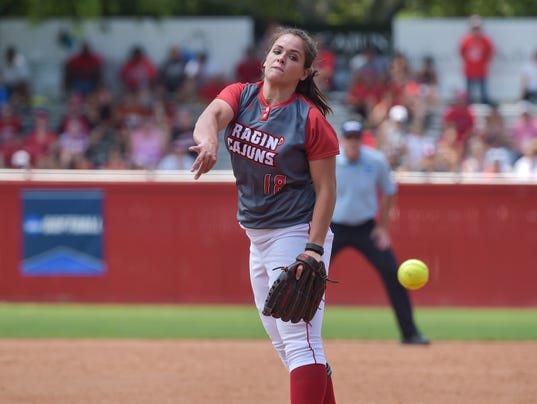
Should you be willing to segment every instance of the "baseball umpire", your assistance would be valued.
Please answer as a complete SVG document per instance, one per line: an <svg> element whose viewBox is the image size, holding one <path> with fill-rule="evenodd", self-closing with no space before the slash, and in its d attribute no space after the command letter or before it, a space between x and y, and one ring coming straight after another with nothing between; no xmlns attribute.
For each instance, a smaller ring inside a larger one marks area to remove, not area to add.
<svg viewBox="0 0 537 404"><path fill-rule="evenodd" d="M382 152L362 144L363 126L360 120L349 120L343 123L340 139L341 152L336 159L337 199L331 225L334 236L332 252L332 260L344 247L351 247L361 253L374 267L381 277L396 316L403 344L424 345L429 344L429 339L419 333L414 321L411 303L407 291L397 280L398 263L391 247L391 242L388 230L390 212L394 204L397 191L397 185L392 178L390 168Z"/></svg>

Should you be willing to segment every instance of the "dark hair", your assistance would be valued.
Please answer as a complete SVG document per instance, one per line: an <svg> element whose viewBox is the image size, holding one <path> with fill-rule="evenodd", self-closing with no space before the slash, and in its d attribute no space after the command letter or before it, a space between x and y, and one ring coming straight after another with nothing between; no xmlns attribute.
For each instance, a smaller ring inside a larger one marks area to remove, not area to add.
<svg viewBox="0 0 537 404"><path fill-rule="evenodd" d="M298 93L303 95L309 100L326 116L327 114L332 112L327 98L315 83L314 78L319 73L312 66L318 54L317 45L310 35L305 31L297 28L287 27L282 27L275 32L266 51L268 53L277 39L284 35L289 34L296 36L302 39L304 47L304 52L305 58L304 67L311 70L307 78L299 82L295 90Z"/></svg>

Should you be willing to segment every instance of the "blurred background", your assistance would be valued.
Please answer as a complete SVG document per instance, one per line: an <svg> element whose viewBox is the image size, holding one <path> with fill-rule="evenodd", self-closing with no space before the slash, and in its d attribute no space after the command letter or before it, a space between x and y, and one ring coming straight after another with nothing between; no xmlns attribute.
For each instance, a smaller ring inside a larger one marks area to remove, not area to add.
<svg viewBox="0 0 537 404"><path fill-rule="evenodd" d="M400 258L422 257L431 268L430 286L416 297L419 304L444 305L536 306L533 254L537 245L537 12L532 1L422 0L302 0L271 2L235 1L106 0L58 1L7 0L0 3L0 178L1 240L0 298L13 301L80 301L249 302L246 241L235 221L236 197L226 149L222 143L215 173L199 185L190 182L192 130L198 114L229 82L254 81L262 77L260 68L270 36L279 25L294 25L310 31L319 43L318 84L330 99L334 113L328 117L338 132L343 120L361 118L368 132L367 143L385 153L401 186L393 237ZM338 304L385 304L383 294L362 286L377 282L372 271L354 271L336 298ZM220 272L208 281L198 277L200 256L211 269L227 261L237 279ZM337 260L336 267L368 265L349 252ZM462 49L476 34L487 46L468 52ZM238 289L221 296L223 282ZM218 258L204 257L209 249Z"/></svg>
<svg viewBox="0 0 537 404"><path fill-rule="evenodd" d="M334 114L330 118L336 127L350 115L360 115L374 134L372 142L386 153L397 171L473 172L503 172L528 177L528 162L537 152L534 111L537 88L537 26L531 1L522 0L485 3L478 1L433 1L399 0L367 1L286 1L259 7L252 1L104 1L100 0L35 2L27 1L2 1L0 28L0 165L4 167L145 169L188 168L191 161L186 149L191 128L200 110L229 82L258 80L267 40L278 25L297 25L310 31L319 42L318 81L333 103ZM489 55L476 55L472 75L477 87L467 88L467 67L461 53L462 39L477 29L493 47ZM152 150L139 139L142 132L153 138ZM225 148L217 168L229 169ZM388 114L392 106L403 106L404 115ZM478 91L482 79L486 87L484 96Z"/></svg>

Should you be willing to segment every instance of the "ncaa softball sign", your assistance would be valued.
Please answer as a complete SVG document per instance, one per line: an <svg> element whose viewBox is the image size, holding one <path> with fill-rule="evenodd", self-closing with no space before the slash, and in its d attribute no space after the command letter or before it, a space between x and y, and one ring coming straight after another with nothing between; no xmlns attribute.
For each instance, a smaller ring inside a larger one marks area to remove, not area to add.
<svg viewBox="0 0 537 404"><path fill-rule="evenodd" d="M22 221L23 245L23 256L20 268L22 273L27 276L91 276L104 274L105 264L103 254L103 216L102 212L103 194L102 190L47 190L22 190L22 197L23 216Z"/></svg>

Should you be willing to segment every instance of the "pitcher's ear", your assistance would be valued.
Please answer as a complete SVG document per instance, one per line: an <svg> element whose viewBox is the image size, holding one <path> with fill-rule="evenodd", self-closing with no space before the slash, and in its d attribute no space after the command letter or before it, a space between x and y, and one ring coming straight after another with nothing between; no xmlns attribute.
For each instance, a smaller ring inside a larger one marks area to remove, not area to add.
<svg viewBox="0 0 537 404"><path fill-rule="evenodd" d="M310 68L312 67L304 69L303 77L302 75L301 80L305 80L307 78L311 75L313 74L313 70L314 69Z"/></svg>

